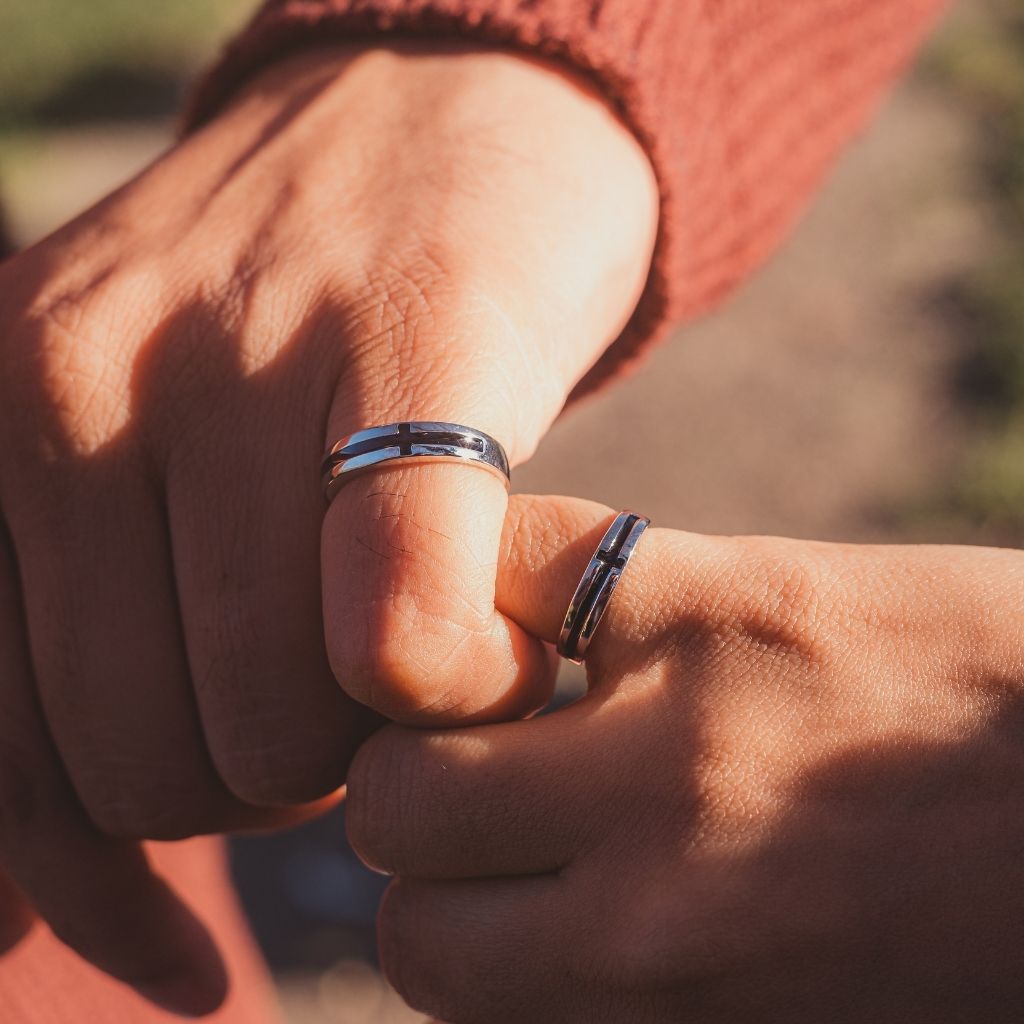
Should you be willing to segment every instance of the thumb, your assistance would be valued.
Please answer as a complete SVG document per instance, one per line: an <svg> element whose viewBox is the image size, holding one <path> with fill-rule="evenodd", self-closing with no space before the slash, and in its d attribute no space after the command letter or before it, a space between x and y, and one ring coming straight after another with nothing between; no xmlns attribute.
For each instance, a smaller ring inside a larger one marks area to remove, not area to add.
<svg viewBox="0 0 1024 1024"><path fill-rule="evenodd" d="M405 724L443 725L515 718L546 704L553 690L555 669L544 644L494 608L497 562L508 498L504 482L470 464L399 462L360 474L340 487L326 512L322 533L323 606L328 654L337 680L351 696L389 718ZM352 423L344 410L332 417L332 439L367 426L408 419L456 421L503 439L513 428L492 410L449 394L433 407L415 409L415 415L385 416L373 423Z"/></svg>

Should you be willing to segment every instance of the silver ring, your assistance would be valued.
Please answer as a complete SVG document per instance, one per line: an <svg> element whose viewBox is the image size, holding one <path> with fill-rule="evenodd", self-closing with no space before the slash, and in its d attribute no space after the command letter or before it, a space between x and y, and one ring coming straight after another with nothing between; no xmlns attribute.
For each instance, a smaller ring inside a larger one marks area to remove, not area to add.
<svg viewBox="0 0 1024 1024"><path fill-rule="evenodd" d="M487 470L504 481L506 488L510 487L510 473L506 453L498 441L486 433L456 423L425 421L411 421L379 426L355 432L337 441L322 462L322 478L326 496L329 502L344 483L356 475L392 462L413 460L417 462L429 460L466 463Z"/></svg>
<svg viewBox="0 0 1024 1024"><path fill-rule="evenodd" d="M606 610L614 590L640 538L650 523L650 519L628 511L622 511L612 522L585 570L568 607L557 644L557 651L564 658L576 664L582 663L591 640Z"/></svg>

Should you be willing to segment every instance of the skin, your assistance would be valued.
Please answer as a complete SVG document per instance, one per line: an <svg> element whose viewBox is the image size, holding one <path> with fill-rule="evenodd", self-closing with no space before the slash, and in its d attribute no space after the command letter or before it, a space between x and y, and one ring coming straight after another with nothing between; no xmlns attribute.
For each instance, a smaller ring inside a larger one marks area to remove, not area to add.
<svg viewBox="0 0 1024 1024"><path fill-rule="evenodd" d="M350 483L326 510L318 476L321 454L339 437L361 427L411 418L467 422L501 439L514 465L529 456L579 378L622 329L643 290L657 225L657 189L644 152L599 96L566 74L525 58L461 47L308 52L265 71L217 118L96 208L0 268L0 863L7 874L0 923L10 944L39 916L82 957L166 1007L204 1014L222 1001L227 981L211 940L181 900L153 873L137 840L290 824L337 801L353 752L384 716L439 724L516 717L544 703L553 687L553 665L542 643L494 607L495 579L507 497L500 480L450 464L382 471Z"/></svg>
<svg viewBox="0 0 1024 1024"><path fill-rule="evenodd" d="M442 731L388 727L366 743L351 766L347 818L350 840L367 864L396 875L380 911L380 941L385 972L412 1006L453 1024L731 1022L946 1022L1019 1020L1024 982L1019 966L1024 920L1024 553L976 548L846 546L757 537L708 537L651 528L642 538L587 654L589 693L567 708L534 720ZM496 605L534 634L554 642L572 591L613 510L571 499L516 497L506 524Z"/></svg>
<svg viewBox="0 0 1024 1024"><path fill-rule="evenodd" d="M221 1002L227 981L209 935L148 864L137 840L286 825L335 803L357 746L386 716L430 731L390 726L365 744L349 774L351 839L368 862L398 875L381 911L386 971L412 1004L452 1022L822 1020L1015 1020L1020 1003L1022 715L1022 556L970 549L876 549L648 532L588 655L591 694L555 716L508 724L546 701L554 678L547 648L609 510L558 499L508 499L491 476L447 465L380 472L348 485L325 513L316 472L324 449L351 429L409 417L469 422L503 440L514 463L528 457L578 379L626 323L644 285L656 228L656 185L639 145L586 85L525 58L466 50L328 50L304 55L268 70L213 122L97 208L0 269L0 853L4 939L15 943L37 914L86 959L163 1006L201 1015Z"/></svg>

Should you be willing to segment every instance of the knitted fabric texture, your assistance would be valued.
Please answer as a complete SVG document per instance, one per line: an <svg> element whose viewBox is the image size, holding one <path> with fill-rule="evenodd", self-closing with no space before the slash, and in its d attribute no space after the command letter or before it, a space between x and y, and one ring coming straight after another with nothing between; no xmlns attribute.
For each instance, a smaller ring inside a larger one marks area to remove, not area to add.
<svg viewBox="0 0 1024 1024"><path fill-rule="evenodd" d="M578 385L573 397L587 393L635 361L668 326L690 319L713 307L777 247L845 143L864 126L878 102L945 5L941 0L269 0L197 87L185 121L189 128L207 121L247 77L284 54L312 44L409 38L462 39L535 53L564 63L595 81L647 150L660 184L661 218L654 260L645 292L627 328Z"/></svg>

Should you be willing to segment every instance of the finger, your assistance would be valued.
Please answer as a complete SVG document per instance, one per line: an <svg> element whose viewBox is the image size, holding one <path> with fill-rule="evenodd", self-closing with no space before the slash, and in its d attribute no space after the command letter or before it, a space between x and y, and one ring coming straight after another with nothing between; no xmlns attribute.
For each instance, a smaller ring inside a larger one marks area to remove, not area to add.
<svg viewBox="0 0 1024 1024"><path fill-rule="evenodd" d="M671 625L677 633L705 608L709 581L728 569L729 549L721 540L681 531L649 528L638 542L587 651L586 664L591 685L620 677L625 667L653 655ZM615 515L610 508L575 498L514 495L504 525L495 600L498 608L522 627L552 644L556 642L570 601L588 563Z"/></svg>
<svg viewBox="0 0 1024 1024"><path fill-rule="evenodd" d="M513 875L558 870L601 839L605 825L622 811L622 781L611 769L621 736L610 716L598 713L615 692L614 686L556 714L528 722L480 726L441 733L388 728L366 743L355 759L349 779L347 825L352 846L370 866L404 876L442 879ZM598 504L572 499L513 496L505 531L496 602L511 617L552 641L558 635L569 599L614 514ZM667 624L678 627L677 607L699 593L699 561L721 557L718 547L701 537L651 530L638 545L587 658L593 681L622 681L613 663L652 656L651 644Z"/></svg>
<svg viewBox="0 0 1024 1024"><path fill-rule="evenodd" d="M123 450L94 457L87 465L69 465L49 487L47 509L20 515L13 524L25 577L24 590L36 674L48 723L81 802L100 830L109 835L171 839L223 827L234 802L214 772L201 731L184 654L162 501L139 457Z"/></svg>
<svg viewBox="0 0 1024 1024"><path fill-rule="evenodd" d="M378 916L378 939L383 972L413 1009L460 1024L569 1020L558 1012L570 1005L571 991L566 954L570 940L569 929L579 922L569 921L564 906L564 884L554 875L531 878L457 882L394 881L386 892Z"/></svg>
<svg viewBox="0 0 1024 1024"><path fill-rule="evenodd" d="M496 565L507 500L506 488L496 477L467 464L424 464L379 468L342 485L325 514L322 540L324 617L329 656L338 682L353 696L388 717L406 724L437 725L485 721L520 716L548 702L553 688L553 671L542 644L494 608ZM512 433L509 423L492 408L463 399L454 388L439 397L418 393L417 419L436 413L440 419L465 423L501 439ZM354 420L348 402L338 402L330 420L328 443L374 422ZM390 406L375 419L377 424L403 418Z"/></svg>
<svg viewBox="0 0 1024 1024"><path fill-rule="evenodd" d="M343 784L348 764L359 743L378 723L368 712L340 691L328 664L324 638L320 582L320 527L325 506L316 471L329 393L306 392L298 402L290 380L330 381L328 355L298 338L262 385L240 382L236 366L218 366L212 354L203 373L219 397L191 404L218 410L193 425L187 410L169 466L167 488L175 567L188 654L205 735L218 772L232 792L251 804L268 807L301 804L324 797ZM211 323L210 337L224 330Z"/></svg>
<svg viewBox="0 0 1024 1024"><path fill-rule="evenodd" d="M35 697L13 557L7 538L0 532L0 691L3 697L3 713L0 717L0 863L59 938L98 968L127 983L160 1006L195 1015L211 1012L223 1001L227 985L223 965L206 929L150 868L139 845L101 837L79 806L52 744Z"/></svg>
<svg viewBox="0 0 1024 1024"><path fill-rule="evenodd" d="M346 826L351 847L372 868L405 877L447 879L533 874L560 870L602 837L618 804L614 797L621 783L611 768L612 758L595 758L592 751L604 743L604 728L579 704L556 714L524 722L433 732L389 727L368 740L354 759L347 788Z"/></svg>

